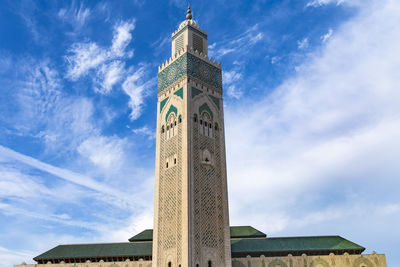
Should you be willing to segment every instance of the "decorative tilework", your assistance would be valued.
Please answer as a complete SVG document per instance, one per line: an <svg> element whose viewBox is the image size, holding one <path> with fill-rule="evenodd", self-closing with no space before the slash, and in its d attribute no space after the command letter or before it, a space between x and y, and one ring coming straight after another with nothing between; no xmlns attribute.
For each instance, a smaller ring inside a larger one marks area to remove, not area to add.
<svg viewBox="0 0 400 267"><path fill-rule="evenodd" d="M209 95L209 96L213 102L214 102L218 109L220 109L219 99L211 95Z"/></svg>
<svg viewBox="0 0 400 267"><path fill-rule="evenodd" d="M160 102L160 113L161 113L166 103L169 98L168 96L167 98L166 98Z"/></svg>
<svg viewBox="0 0 400 267"><path fill-rule="evenodd" d="M167 122L168 117L171 112L174 112L177 117L177 115L178 111L176 107L172 105L171 105L166 115L165 121L166 120Z"/></svg>
<svg viewBox="0 0 400 267"><path fill-rule="evenodd" d="M174 95L176 95L182 98L180 99L183 99L183 88L181 88L175 92Z"/></svg>
<svg viewBox="0 0 400 267"><path fill-rule="evenodd" d="M207 111L210 115L212 120L213 118L213 114L210 108L209 107L205 102L204 104L199 107L199 114L202 114L203 111Z"/></svg>
<svg viewBox="0 0 400 267"><path fill-rule="evenodd" d="M185 53L166 68L158 74L158 93L162 91L167 87L187 74L187 53Z"/></svg>
<svg viewBox="0 0 400 267"><path fill-rule="evenodd" d="M222 91L222 76L221 69L219 69L199 58L195 56L188 53L188 61L187 66L189 75L202 81Z"/></svg>
<svg viewBox="0 0 400 267"><path fill-rule="evenodd" d="M165 89L170 85L184 76L189 75L202 81L222 91L222 74L220 69L193 55L186 52L158 74L158 93L162 92Z"/></svg>
<svg viewBox="0 0 400 267"><path fill-rule="evenodd" d="M195 32L205 38L207 38L207 35L202 32L198 30L193 27L189 26L191 25L186 25L185 27L181 29L178 33L173 36L172 39L173 40L181 34L179 33L182 33L186 28L190 27L190 29L194 32Z"/></svg>
<svg viewBox="0 0 400 267"><path fill-rule="evenodd" d="M193 98L198 95L202 93L202 91L194 87L192 87L192 98Z"/></svg>

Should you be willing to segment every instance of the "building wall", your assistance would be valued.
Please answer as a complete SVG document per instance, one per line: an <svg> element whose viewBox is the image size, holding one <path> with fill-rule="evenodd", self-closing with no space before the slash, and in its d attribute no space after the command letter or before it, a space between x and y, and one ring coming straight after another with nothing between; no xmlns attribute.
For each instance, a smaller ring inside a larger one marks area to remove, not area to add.
<svg viewBox="0 0 400 267"><path fill-rule="evenodd" d="M184 77L167 88L163 93L158 96L157 129L156 162L155 203L154 225L153 240L153 259L157 262L157 266L168 266L168 262L171 262L172 266L187 266L188 256L187 239L188 241L188 200L187 179L187 102L185 101L187 84L186 77Z"/></svg>
<svg viewBox="0 0 400 267"><path fill-rule="evenodd" d="M190 236L192 241L191 248L193 252L191 256L192 262L201 266L208 266L208 261L211 261L213 266L230 266L230 241L228 209L226 169L223 110L222 95L218 92L210 88L208 84L190 79L189 87L191 120L190 125L191 138L190 142L191 172L190 184L191 206L190 228L192 229Z"/></svg>
<svg viewBox="0 0 400 267"><path fill-rule="evenodd" d="M305 255L301 256L273 257L265 257L263 256L255 258L248 257L246 258L232 258L232 267L387 267L386 259L384 254L380 254L350 255L346 253L343 255L315 256L309 256ZM28 264L14 265L14 267L152 267L152 262L140 260L138 261L108 262L85 263L65 264ZM206 265L200 265L200 267L208 266ZM224 266L217 266L220 267L226 267Z"/></svg>

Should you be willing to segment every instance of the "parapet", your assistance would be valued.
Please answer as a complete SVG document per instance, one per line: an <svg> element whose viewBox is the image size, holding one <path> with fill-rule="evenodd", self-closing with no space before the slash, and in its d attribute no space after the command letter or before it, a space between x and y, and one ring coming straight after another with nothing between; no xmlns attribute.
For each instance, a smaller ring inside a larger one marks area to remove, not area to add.
<svg viewBox="0 0 400 267"><path fill-rule="evenodd" d="M193 47L190 47L190 48L187 46L180 50L167 60L160 66L159 65L158 72L164 71L163 70L166 68L178 58L182 55L187 52L203 60L209 64L219 69L221 69L221 63L212 58L210 58L206 55L202 53L200 53L196 50L193 49Z"/></svg>

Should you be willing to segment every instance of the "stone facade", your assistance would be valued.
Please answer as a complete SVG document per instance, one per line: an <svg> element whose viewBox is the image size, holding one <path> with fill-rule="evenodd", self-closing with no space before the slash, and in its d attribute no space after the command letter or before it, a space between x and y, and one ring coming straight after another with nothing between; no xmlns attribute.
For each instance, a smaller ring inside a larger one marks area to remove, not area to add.
<svg viewBox="0 0 400 267"><path fill-rule="evenodd" d="M155 266L186 266L190 267L207 266L231 266L226 170L224 124L222 97L222 80L221 65L207 57L207 36L193 20L184 21L172 37L172 57L159 68L156 152L156 166L153 250L153 262ZM197 49L190 46L195 45Z"/></svg>
<svg viewBox="0 0 400 267"><path fill-rule="evenodd" d="M384 254L378 254L374 253L367 255L350 255L346 253L343 255L313 256L302 255L304 256L293 256L289 255L285 257L265 257L263 256L255 258L250 257L244 258L232 258L232 267L387 267L386 259ZM92 263L88 262L84 263L66 264L35 264L25 265L27 264L16 265L13 267L152 267L152 261L146 261L140 260L138 261L106 262L100 262Z"/></svg>

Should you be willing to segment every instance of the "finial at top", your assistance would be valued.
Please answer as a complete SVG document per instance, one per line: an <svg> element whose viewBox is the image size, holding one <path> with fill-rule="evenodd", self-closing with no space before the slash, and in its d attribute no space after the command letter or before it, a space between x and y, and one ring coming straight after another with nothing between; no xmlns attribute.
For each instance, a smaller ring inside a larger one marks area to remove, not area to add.
<svg viewBox="0 0 400 267"><path fill-rule="evenodd" d="M192 18L192 16L190 6L190 2L188 5L187 16L186 14L186 19L191 20Z"/></svg>

